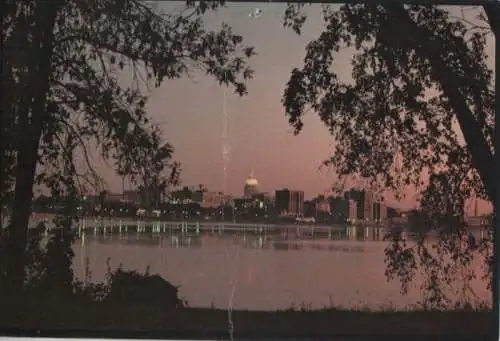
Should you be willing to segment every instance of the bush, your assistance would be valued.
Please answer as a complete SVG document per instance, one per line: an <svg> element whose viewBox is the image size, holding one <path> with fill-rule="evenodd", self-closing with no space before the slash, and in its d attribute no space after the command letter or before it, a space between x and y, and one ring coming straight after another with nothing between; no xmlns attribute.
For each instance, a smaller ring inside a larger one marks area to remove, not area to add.
<svg viewBox="0 0 500 341"><path fill-rule="evenodd" d="M73 238L68 228L63 227L51 231L45 244L41 234L37 234L31 235L26 248L25 281L24 289L27 294L43 297L53 297L68 298L73 294L74 288L73 273L71 266L73 255L72 246ZM43 222L37 227L41 230L44 230Z"/></svg>
<svg viewBox="0 0 500 341"><path fill-rule="evenodd" d="M120 267L112 273L108 264L107 283L84 283L74 279L72 268L73 254L72 247L73 237L68 228L63 227L49 232L48 238L44 238L42 233L31 233L26 247L25 280L23 291L23 296L27 301L34 299L38 301L75 303L94 302L123 303L134 305L147 305L163 309L182 308L188 304L178 297L178 288L158 275L150 275L148 271L142 274L135 271L125 271ZM0 297L3 293L2 286L4 279L2 260L6 257L0 257ZM37 232L45 231L45 227L42 222L37 228ZM6 243L4 234L0 242ZM2 246L0 251L6 250Z"/></svg>
<svg viewBox="0 0 500 341"><path fill-rule="evenodd" d="M103 301L113 303L142 304L155 307L168 309L173 308L181 308L185 306L186 302L178 297L178 288L167 281L158 275L150 275L148 272L141 274L135 271L124 271L120 266L115 272L108 272L108 294Z"/></svg>

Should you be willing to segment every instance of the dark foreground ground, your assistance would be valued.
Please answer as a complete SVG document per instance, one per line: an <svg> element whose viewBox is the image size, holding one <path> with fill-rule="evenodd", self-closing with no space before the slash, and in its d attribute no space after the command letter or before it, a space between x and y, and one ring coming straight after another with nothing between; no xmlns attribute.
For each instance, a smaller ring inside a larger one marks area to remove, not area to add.
<svg viewBox="0 0 500 341"><path fill-rule="evenodd" d="M143 306L120 304L84 303L72 304L64 303L20 302L0 304L0 334L51 336L126 337L168 338L229 339L228 326L228 312L224 310L190 308L167 310ZM374 336L391 336L408 340L430 338L440 340L452 338L479 340L498 340L498 320L492 312L360 312L335 310L331 309L320 311L288 311L272 312L232 311L235 338L306 338L323 336L329 339L339 339L333 336L365 336L371 339Z"/></svg>

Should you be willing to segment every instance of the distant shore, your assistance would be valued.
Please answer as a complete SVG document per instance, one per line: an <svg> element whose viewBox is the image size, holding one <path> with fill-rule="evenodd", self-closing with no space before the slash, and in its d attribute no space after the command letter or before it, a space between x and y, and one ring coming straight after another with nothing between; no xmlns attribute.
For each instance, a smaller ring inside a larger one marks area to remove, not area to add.
<svg viewBox="0 0 500 341"><path fill-rule="evenodd" d="M77 336L156 337L228 339L228 310L190 308L166 310L145 306L117 305L103 305L102 303L62 304L31 301L5 304L0 314L0 328L6 331L11 330L17 335L21 334L41 336ZM282 311L270 312L237 310L231 313L234 326L234 336L238 338L316 337L323 336L392 336L404 337L404 340L432 337L440 338L457 337L477 340L490 339L495 336L498 321L492 312L474 312L462 311L434 312L414 311L404 312L384 311L378 312L331 309L313 311Z"/></svg>
<svg viewBox="0 0 500 341"><path fill-rule="evenodd" d="M119 221L150 222L164 222L179 223L186 222L184 223L194 224L198 223L203 224L225 224L229 225L236 222L231 221L194 219L170 219L150 217L116 217L86 216L84 217L79 217L80 221L86 220L87 221L105 221L107 222L112 221L118 223ZM288 226L330 226L330 225L318 223L314 224L297 224L293 221L285 221L281 220L277 221L249 220L236 221L237 224L273 225L282 226L290 225ZM52 219L56 217L56 214L34 213L31 217L30 228L35 227L40 222L47 222L52 223ZM9 217L5 215L2 220L2 226L5 227ZM349 226L346 224L339 224L331 225L336 227L343 226Z"/></svg>

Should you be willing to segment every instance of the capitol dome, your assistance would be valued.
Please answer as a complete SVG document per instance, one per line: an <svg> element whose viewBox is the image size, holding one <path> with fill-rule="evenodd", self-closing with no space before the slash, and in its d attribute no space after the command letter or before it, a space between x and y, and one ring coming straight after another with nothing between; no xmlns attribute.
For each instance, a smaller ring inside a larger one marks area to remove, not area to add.
<svg viewBox="0 0 500 341"><path fill-rule="evenodd" d="M258 182L256 178L252 176L250 176L246 179L245 184L247 186L258 186Z"/></svg>
<svg viewBox="0 0 500 341"><path fill-rule="evenodd" d="M246 179L244 189L244 196L246 197L250 197L253 195L258 193L258 182L254 175L253 176L253 171L252 171L249 177Z"/></svg>

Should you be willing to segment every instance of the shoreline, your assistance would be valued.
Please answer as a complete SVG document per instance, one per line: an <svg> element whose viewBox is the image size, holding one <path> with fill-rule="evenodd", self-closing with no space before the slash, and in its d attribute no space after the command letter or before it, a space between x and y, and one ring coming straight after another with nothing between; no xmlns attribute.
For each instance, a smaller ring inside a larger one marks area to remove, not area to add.
<svg viewBox="0 0 500 341"><path fill-rule="evenodd" d="M52 302L27 301L6 304L0 315L0 329L13 331L17 336L21 330L25 335L48 336L67 336L74 331L79 331L72 336L92 335L93 337L110 335L114 337L179 337L228 339L228 311L220 309L190 308L163 310L157 307L121 304L86 303L76 304L64 304ZM300 337L355 336L390 336L433 337L450 337L471 338L475 340L488 339L498 334L496 314L488 311L361 311L330 309L305 311L258 311L236 310L231 313L234 326L234 336L240 338Z"/></svg>
<svg viewBox="0 0 500 341"><path fill-rule="evenodd" d="M296 227L309 228L315 227L320 228L333 228L335 229L348 227L365 228L365 227L382 229L401 228L403 225L391 223L390 221L382 222L367 222L363 223L359 222L333 223L333 224L317 222L315 223L298 223L294 221L270 220L244 220L235 222L231 221L195 219L171 219L151 217L137 217L131 216L123 217L86 216L78 218L79 221L95 221L112 222L117 225L119 221L128 222L139 222L143 224L166 223L206 224L211 225L215 224L238 225L260 225L258 226L272 225L281 228L285 227L294 228ZM50 221L58 214L44 213L33 212L30 219L37 223L46 220ZM491 226L487 225L474 224L467 227L471 230L482 230ZM9 216L4 216L2 223L8 221ZM408 228L409 224L405 224L403 228Z"/></svg>

